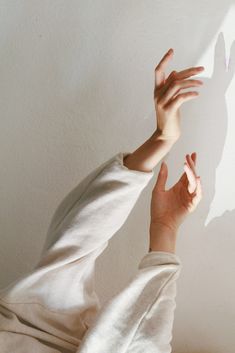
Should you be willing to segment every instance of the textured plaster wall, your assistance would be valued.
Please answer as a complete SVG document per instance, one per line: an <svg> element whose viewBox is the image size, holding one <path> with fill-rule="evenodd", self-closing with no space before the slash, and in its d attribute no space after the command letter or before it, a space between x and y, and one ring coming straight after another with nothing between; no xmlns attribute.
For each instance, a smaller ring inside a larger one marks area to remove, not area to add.
<svg viewBox="0 0 235 353"><path fill-rule="evenodd" d="M198 167L204 186L204 198L199 208L180 229L177 253L183 262L183 270L179 279L173 336L173 353L233 353L235 348L234 276L235 272L235 187L233 183L235 175L235 148L234 95L233 70L225 71L225 55L229 60L229 50L235 35L233 2L228 0L193 1L113 0L87 1L35 0L0 0L0 6L0 147L0 221L1 227L0 250L0 286L4 286L31 269L38 261L45 239L46 232L55 209L64 196L90 171L119 151L133 151L151 135L155 126L155 116L153 102L154 67L168 47L175 48L175 58L168 70L179 69L199 64L207 66L204 77L205 84L197 101L187 103L182 110L182 138L166 158L169 169L169 186L176 181L182 172L183 160L186 153L198 151ZM153 179L141 196L126 223L110 242L109 246L98 260L96 273L97 291L103 303L127 284L135 273L139 261L148 249L149 208L151 191L156 179ZM235 50L232 50L230 64L235 63ZM221 30L225 38L217 36Z"/></svg>

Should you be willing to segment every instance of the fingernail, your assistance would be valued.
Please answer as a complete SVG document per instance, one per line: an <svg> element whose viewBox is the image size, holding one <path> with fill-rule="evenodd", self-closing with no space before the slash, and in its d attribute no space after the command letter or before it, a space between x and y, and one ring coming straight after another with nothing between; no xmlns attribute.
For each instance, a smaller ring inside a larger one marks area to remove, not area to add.
<svg viewBox="0 0 235 353"><path fill-rule="evenodd" d="M202 66L198 67L198 70L202 70L206 69Z"/></svg>

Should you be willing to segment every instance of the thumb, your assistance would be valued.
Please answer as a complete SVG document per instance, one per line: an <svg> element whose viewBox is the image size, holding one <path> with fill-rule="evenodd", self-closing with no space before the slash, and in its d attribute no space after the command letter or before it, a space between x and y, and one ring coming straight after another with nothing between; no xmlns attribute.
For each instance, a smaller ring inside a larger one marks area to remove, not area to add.
<svg viewBox="0 0 235 353"><path fill-rule="evenodd" d="M161 165L161 167L159 171L158 177L155 186L155 188L159 190L165 191L165 188L168 175L168 171L167 164L163 161Z"/></svg>

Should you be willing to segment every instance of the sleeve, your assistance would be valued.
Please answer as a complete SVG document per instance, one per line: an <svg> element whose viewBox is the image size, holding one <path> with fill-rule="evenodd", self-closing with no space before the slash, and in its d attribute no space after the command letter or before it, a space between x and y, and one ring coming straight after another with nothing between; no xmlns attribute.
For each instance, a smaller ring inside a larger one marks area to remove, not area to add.
<svg viewBox="0 0 235 353"><path fill-rule="evenodd" d="M49 231L49 236L52 240L49 246L50 257L45 260L48 266L48 259L52 263L55 261L63 261L62 250L66 260L73 261L76 259L84 257L102 247L107 245L108 240L119 230L126 220L137 201L142 191L153 176L155 172L144 172L130 169L123 165L123 161L128 152L120 152L96 170L81 183L64 199L54 215ZM45 264L42 258L41 265Z"/></svg>
<svg viewBox="0 0 235 353"><path fill-rule="evenodd" d="M0 296L0 330L5 330L10 333L16 332L23 337L29 335L38 339L42 339L49 344L55 343L62 347L76 350L84 334L98 313L100 306L98 297L95 291L94 275L96 258L100 255L107 245L109 240L122 226L136 203L141 193L152 177L154 173L131 170L124 166L123 159L128 153L120 152L94 170L67 195L56 210L48 231L48 240L42 256L36 267L22 278L1 291ZM1 308L10 313L9 316L1 315Z"/></svg>
<svg viewBox="0 0 235 353"><path fill-rule="evenodd" d="M172 330L174 317L176 289L176 280L179 275L181 267L181 262L178 256L172 253L157 251L153 251L145 255L140 262L137 274L126 288L111 299L102 309L99 315L94 323L87 332L77 353L101 353L105 352L120 353L141 353L145 352L152 353L171 353L171 348Z"/></svg>

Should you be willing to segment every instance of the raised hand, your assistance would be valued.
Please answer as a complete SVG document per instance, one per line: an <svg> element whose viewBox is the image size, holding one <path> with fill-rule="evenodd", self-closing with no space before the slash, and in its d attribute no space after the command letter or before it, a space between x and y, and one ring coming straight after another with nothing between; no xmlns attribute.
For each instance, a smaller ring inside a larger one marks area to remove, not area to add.
<svg viewBox="0 0 235 353"><path fill-rule="evenodd" d="M185 171L177 183L167 191L165 187L168 175L168 169L166 163L162 162L161 168L154 188L152 192L151 207L151 225L169 228L172 232L176 232L181 224L189 213L193 212L196 208L202 197L202 190L200 177L197 175L195 167L196 163L196 152L191 155L187 155L184 165L184 169Z"/></svg>
<svg viewBox="0 0 235 353"><path fill-rule="evenodd" d="M203 84L202 80L189 79L189 77L196 75L203 71L205 67L192 67L178 72L173 70L170 75L166 78L165 71L169 62L172 59L174 52L171 48L163 57L155 69L154 103L156 112L157 126L156 130L153 135L153 139L156 137L165 140L174 142L177 141L180 136L180 111L179 109L183 103L195 98L199 95L199 92L195 91L182 92L182 90L193 87L197 87Z"/></svg>
<svg viewBox="0 0 235 353"><path fill-rule="evenodd" d="M124 165L130 169L132 169L147 172L152 171L159 162L171 149L180 136L180 106L185 102L193 98L197 97L199 93L195 91L189 92L182 92L183 89L200 86L203 82L199 80L187 79L190 77L195 75L204 70L204 67L192 67L179 72L173 71L166 79L165 71L169 62L173 55L173 49L170 49L163 57L155 69L155 76L154 99L156 112L157 126L153 134L139 147L132 153L126 156L124 160Z"/></svg>

